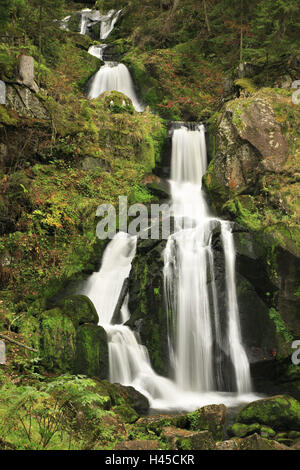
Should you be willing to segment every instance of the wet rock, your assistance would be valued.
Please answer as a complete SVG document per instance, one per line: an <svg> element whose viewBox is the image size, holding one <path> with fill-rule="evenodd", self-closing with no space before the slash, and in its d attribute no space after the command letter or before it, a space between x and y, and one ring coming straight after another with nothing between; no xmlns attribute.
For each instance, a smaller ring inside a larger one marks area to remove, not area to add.
<svg viewBox="0 0 300 470"><path fill-rule="evenodd" d="M126 441L116 444L115 449L116 450L132 450L130 451L139 450L157 450L159 449L159 445L158 441L152 440L133 440L131 441Z"/></svg>

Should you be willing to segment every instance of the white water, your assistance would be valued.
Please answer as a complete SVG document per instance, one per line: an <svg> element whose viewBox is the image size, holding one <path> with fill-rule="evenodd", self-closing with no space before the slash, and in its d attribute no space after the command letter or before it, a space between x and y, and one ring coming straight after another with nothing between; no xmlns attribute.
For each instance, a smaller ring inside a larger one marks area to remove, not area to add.
<svg viewBox="0 0 300 470"><path fill-rule="evenodd" d="M90 86L88 93L88 99L94 99L100 96L103 92L110 91L117 91L122 93L129 97L132 101L133 105L138 112L143 112L145 108L138 98L135 91L133 82L129 71L124 64L113 62L106 62L95 75L92 80Z"/></svg>
<svg viewBox="0 0 300 470"><path fill-rule="evenodd" d="M220 225L224 250L226 270L227 310L227 330L230 357L235 373L236 388L239 393L251 393L251 384L249 363L242 343L235 283L235 252L230 223L210 216L202 186L202 178L206 170L207 163L204 127L199 125L194 131L183 126L173 132L171 179L171 192L176 231L169 238L165 252L165 287L168 304L173 316L169 329L170 354L172 358L176 384L185 390L208 392L219 388L218 377L219 371L215 369L214 340L221 346L220 315L214 278L214 257L211 244L213 230Z"/></svg>
<svg viewBox="0 0 300 470"><path fill-rule="evenodd" d="M115 25L118 20L122 10L118 10L118 11L114 10L110 10L107 15L101 15L100 39L105 40L113 30Z"/></svg>
<svg viewBox="0 0 300 470"><path fill-rule="evenodd" d="M106 44L101 44L103 45L96 45L90 46L89 50L88 51L89 54L101 60L103 60L103 55L104 51L107 46Z"/></svg>

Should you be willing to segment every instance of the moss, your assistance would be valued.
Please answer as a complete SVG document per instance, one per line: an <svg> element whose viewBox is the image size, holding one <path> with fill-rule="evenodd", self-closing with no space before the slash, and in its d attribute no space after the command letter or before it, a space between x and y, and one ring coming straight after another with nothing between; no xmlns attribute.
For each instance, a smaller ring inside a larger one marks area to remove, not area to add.
<svg viewBox="0 0 300 470"><path fill-rule="evenodd" d="M300 430L300 403L295 399L289 396L281 395L253 402L246 406L238 415L236 419L236 422L247 424L257 423L269 426L276 431L285 430L283 431L296 430Z"/></svg>
<svg viewBox="0 0 300 470"><path fill-rule="evenodd" d="M276 327L276 330L278 334L283 336L285 342L290 343L292 342L294 338L293 337L282 318L280 314L273 308L269 309L269 316L274 323Z"/></svg>
<svg viewBox="0 0 300 470"><path fill-rule="evenodd" d="M74 365L74 369L77 374L83 374L92 377L97 377L101 379L106 379L108 376L108 353L107 336L105 330L99 326L84 324L77 329L76 336L76 355Z"/></svg>
<svg viewBox="0 0 300 470"><path fill-rule="evenodd" d="M132 423L136 422L139 417L138 415L133 408L128 405L120 405L112 408L111 411L118 415L122 417L126 423L132 424Z"/></svg>
<svg viewBox="0 0 300 470"><path fill-rule="evenodd" d="M66 372L73 370L75 351L75 329L71 320L66 316L62 312L58 307L42 314L41 327L41 346L43 361L43 363L49 370Z"/></svg>
<svg viewBox="0 0 300 470"><path fill-rule="evenodd" d="M75 296L68 297L62 300L59 304L62 311L72 320L76 329L80 325L85 323L89 323L97 325L99 321L99 318L96 310L91 300L87 297L83 295L73 295Z"/></svg>

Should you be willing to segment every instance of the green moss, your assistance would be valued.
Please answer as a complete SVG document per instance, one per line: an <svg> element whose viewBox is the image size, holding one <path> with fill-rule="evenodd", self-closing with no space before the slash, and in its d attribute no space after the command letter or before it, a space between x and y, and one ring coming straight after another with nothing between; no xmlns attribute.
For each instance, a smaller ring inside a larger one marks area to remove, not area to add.
<svg viewBox="0 0 300 470"><path fill-rule="evenodd" d="M273 308L269 309L269 316L274 323L276 327L276 330L278 334L283 336L284 340L288 343L291 343L294 339L292 335L288 329L280 314Z"/></svg>
<svg viewBox="0 0 300 470"><path fill-rule="evenodd" d="M76 373L104 379L108 377L108 355L107 336L105 331L102 327L94 325L84 324L77 329L76 336L76 355L74 364L74 368Z"/></svg>
<svg viewBox="0 0 300 470"><path fill-rule="evenodd" d="M71 320L66 316L62 312L58 307L54 309L43 313L41 323L41 348L43 360L43 363L49 370L66 372L73 370L75 351L75 329Z"/></svg>

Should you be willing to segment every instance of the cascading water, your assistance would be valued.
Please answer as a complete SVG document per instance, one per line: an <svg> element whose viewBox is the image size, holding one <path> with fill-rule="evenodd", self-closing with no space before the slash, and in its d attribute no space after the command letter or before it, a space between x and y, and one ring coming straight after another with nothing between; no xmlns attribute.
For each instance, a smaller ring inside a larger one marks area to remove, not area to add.
<svg viewBox="0 0 300 470"><path fill-rule="evenodd" d="M107 61L100 69L92 79L89 87L88 98L92 99L96 98L106 91L118 91L129 97L132 101L133 105L138 112L143 112L145 108L138 98L135 91L133 82L129 71L125 65L120 63Z"/></svg>
<svg viewBox="0 0 300 470"><path fill-rule="evenodd" d="M105 40L113 30L115 25L119 18L122 11L123 10L117 10L119 11L114 10L110 10L107 14L108 15L102 15L101 17L100 38L101 40Z"/></svg>
<svg viewBox="0 0 300 470"><path fill-rule="evenodd" d="M201 188L201 180L206 168L206 152L203 126L199 126L192 132L185 127L175 130L173 134L172 173L171 188L172 192L172 209L175 219L175 233L170 236L165 251L165 281L168 306L172 313L172 321L169 326L170 336L170 354L173 363L175 380L171 380L156 374L152 369L147 349L140 344L139 336L131 331L125 324L130 317L126 299L121 311L121 324L112 325L114 311L125 279L129 276L132 261L136 253L137 238L120 231L108 245L104 253L100 271L89 278L84 293L90 297L99 313L100 325L104 327L108 336L110 381L134 387L148 398L152 409L169 410L193 410L203 405L222 403L233 406L238 403L250 401L256 398L251 392L251 382L247 357L242 345L234 275L235 255L230 223L210 216L204 193ZM223 241L226 271L226 283L228 302L226 339L222 337L216 285L214 278L214 256L211 244L213 230L219 227ZM222 374L221 365L215 363L215 341L219 346L220 351L225 349L225 343L229 343L229 353L235 376L236 390L225 390L220 386Z"/></svg>
<svg viewBox="0 0 300 470"><path fill-rule="evenodd" d="M251 384L249 363L242 344L235 281L235 252L230 223L210 216L202 186L202 179L207 167L204 127L199 125L194 131L183 126L173 131L173 138L171 172L171 186L172 206L175 222L175 232L169 238L165 252L165 287L169 309L172 313L173 319L169 328L171 353L176 383L185 390L201 391L222 390L221 375L216 359L220 358L215 346L217 344L219 352L225 349L224 345L228 344L230 360L234 371L236 390L240 393L251 393ZM227 311L221 314L227 315L225 332L220 331L220 314L216 290L214 270L214 256L212 248L212 233L218 226L221 231L221 237L223 244L226 271ZM224 334L226 340L221 340Z"/></svg>

